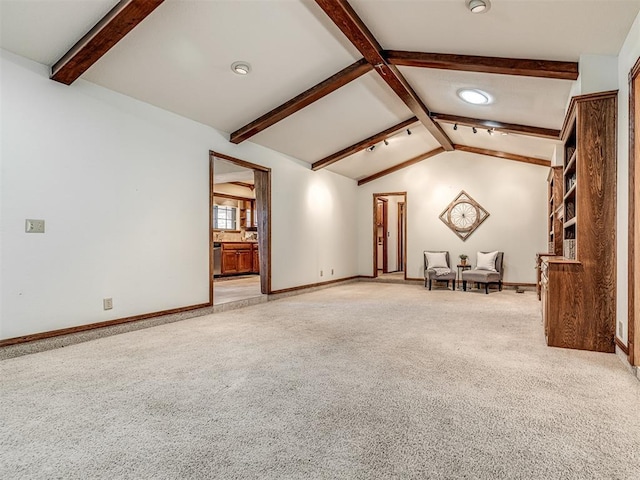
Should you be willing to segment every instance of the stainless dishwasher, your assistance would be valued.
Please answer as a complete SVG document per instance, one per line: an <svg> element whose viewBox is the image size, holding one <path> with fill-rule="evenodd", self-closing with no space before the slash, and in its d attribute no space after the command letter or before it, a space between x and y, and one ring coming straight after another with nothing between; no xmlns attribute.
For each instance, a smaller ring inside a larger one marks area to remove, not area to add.
<svg viewBox="0 0 640 480"><path fill-rule="evenodd" d="M213 247L213 272L214 276L219 275L221 275L221 244L216 242Z"/></svg>

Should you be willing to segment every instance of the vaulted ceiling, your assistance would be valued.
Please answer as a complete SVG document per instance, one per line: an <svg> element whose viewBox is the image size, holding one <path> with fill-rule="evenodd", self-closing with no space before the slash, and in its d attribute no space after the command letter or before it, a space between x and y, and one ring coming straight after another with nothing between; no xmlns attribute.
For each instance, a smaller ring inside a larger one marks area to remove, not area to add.
<svg viewBox="0 0 640 480"><path fill-rule="evenodd" d="M394 169L455 148L478 153L501 154L504 158L545 165L551 160L581 54L617 55L640 6L640 0L492 0L486 14L471 14L464 0L196 0L132 0L119 3L120 19L113 12L114 0L57 1L0 1L0 47L54 68L54 79L72 84L75 76L230 133L231 142L253 141L309 163L313 169L325 168L363 182ZM463 88L477 88L491 95L491 104L478 106L463 102L456 93ZM238 60L249 63L252 71L244 77L233 73L230 66ZM86 42L71 48L97 24L94 45ZM83 67L83 55L94 56Z"/></svg>

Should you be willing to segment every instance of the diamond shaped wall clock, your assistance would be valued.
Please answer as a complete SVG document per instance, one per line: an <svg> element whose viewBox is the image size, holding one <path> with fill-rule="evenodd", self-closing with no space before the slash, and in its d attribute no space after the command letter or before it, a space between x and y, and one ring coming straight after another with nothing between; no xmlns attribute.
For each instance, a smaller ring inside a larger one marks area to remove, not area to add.
<svg viewBox="0 0 640 480"><path fill-rule="evenodd" d="M460 238L464 241L489 217L489 213L479 204L463 190L449 205L441 214L439 218Z"/></svg>

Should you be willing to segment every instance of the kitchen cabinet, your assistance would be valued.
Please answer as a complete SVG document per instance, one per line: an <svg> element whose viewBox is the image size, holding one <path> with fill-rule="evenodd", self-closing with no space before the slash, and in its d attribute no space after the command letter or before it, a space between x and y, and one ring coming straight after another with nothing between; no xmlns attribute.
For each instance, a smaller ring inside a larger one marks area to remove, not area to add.
<svg viewBox="0 0 640 480"><path fill-rule="evenodd" d="M222 244L221 261L221 275L243 273L251 273L253 270L253 262L252 243L232 243L224 242Z"/></svg>
<svg viewBox="0 0 640 480"><path fill-rule="evenodd" d="M258 244L251 242L221 242L221 275L227 275L245 273L259 273L259 263Z"/></svg>
<svg viewBox="0 0 640 480"><path fill-rule="evenodd" d="M253 244L252 253L252 272L255 273L259 273L260 271L259 252L258 248L258 244Z"/></svg>

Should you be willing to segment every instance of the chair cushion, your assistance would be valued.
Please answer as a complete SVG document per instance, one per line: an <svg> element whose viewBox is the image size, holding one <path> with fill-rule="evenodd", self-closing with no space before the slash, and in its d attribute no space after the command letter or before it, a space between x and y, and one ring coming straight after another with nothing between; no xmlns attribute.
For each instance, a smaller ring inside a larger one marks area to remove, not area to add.
<svg viewBox="0 0 640 480"><path fill-rule="evenodd" d="M496 268L496 258L498 254L498 250L493 252L485 253L481 252L477 252L477 259L476 270L485 270L493 272L497 272Z"/></svg>
<svg viewBox="0 0 640 480"><path fill-rule="evenodd" d="M463 272L462 273L462 280L466 281L484 283L491 283L500 281L500 274L497 272L493 272L486 270L468 270Z"/></svg>
<svg viewBox="0 0 640 480"><path fill-rule="evenodd" d="M427 263L429 269L434 268L447 268L450 266L447 264L446 253L444 252L425 252Z"/></svg>

